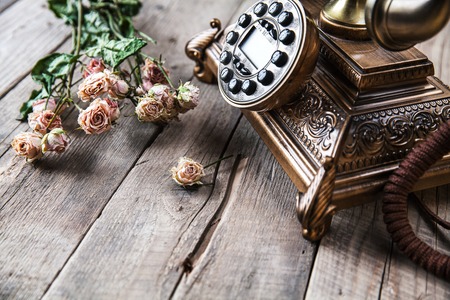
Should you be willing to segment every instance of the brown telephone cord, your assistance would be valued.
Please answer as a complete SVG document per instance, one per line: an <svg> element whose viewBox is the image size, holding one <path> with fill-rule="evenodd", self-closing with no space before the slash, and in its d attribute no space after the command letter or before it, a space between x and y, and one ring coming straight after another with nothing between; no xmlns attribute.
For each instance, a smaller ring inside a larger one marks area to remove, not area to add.
<svg viewBox="0 0 450 300"><path fill-rule="evenodd" d="M412 150L400 164L398 169L393 172L384 188L385 194L383 200L383 205L384 221L393 240L401 251L413 261L438 276L443 277L447 280L450 280L450 257L435 250L418 238L413 231L408 219L407 212L407 203L408 193L410 199L419 200L414 194L409 194L415 184L418 180L431 166L445 155L450 152L450 120L442 124L438 130L429 135L427 139ZM441 219L433 213L420 201L416 201L433 220L444 227L449 227L449 223Z"/></svg>

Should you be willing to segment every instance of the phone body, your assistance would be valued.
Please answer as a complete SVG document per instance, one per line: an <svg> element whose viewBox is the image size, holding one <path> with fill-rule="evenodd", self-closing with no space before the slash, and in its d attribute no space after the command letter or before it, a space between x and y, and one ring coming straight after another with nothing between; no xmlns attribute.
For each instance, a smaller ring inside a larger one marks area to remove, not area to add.
<svg viewBox="0 0 450 300"><path fill-rule="evenodd" d="M395 53L385 50L372 41L351 41L331 36L315 26L319 17L321 8L326 1L261 0L248 7L244 7L225 30L219 30L216 19L212 28L193 38L186 46L187 54L197 62L194 72L202 81L217 82L224 99L232 105L239 107L282 166L298 189L297 210L305 238L312 240L320 239L326 231L335 211L376 199L391 173L415 144L437 129L440 123L450 119L450 89L435 76L433 65L428 58L415 48ZM277 38L286 27L279 24L278 15L271 15L268 8L275 3L282 3L293 14L292 19L302 24L301 30L292 23L288 29L295 33L294 45L296 49L288 53L292 60L279 69L272 60L274 53L279 50L280 41L270 42L274 35L259 20L265 21L277 29ZM426 172L416 186L416 190L442 185L450 182L450 156L446 156ZM255 80L262 92L248 95L241 89L237 92L230 92L229 80L222 80L221 74L225 68L232 69L234 78L241 81ZM274 75L269 85L258 81L258 73L268 67ZM255 13L255 9L261 2L267 9L260 17ZM239 24L244 15L251 15L251 21L243 27ZM232 31L239 33L237 39L232 43L227 42ZM250 74L242 74L239 69L247 66L251 62ZM244 67L234 64L234 54L240 58L239 62L245 61ZM221 61L225 51L231 53L231 60ZM269 51L260 51L261 47L266 47Z"/></svg>

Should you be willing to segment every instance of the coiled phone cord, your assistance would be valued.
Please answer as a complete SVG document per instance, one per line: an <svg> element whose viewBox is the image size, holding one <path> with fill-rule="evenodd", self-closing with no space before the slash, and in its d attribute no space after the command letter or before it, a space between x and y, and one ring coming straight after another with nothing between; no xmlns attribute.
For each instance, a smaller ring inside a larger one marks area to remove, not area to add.
<svg viewBox="0 0 450 300"><path fill-rule="evenodd" d="M450 152L450 119L447 122L442 124L438 130L429 135L427 139L416 147L411 151L389 178L384 190L383 207L384 221L393 240L401 251L408 256L411 260L438 276L443 277L447 280L450 280L450 256L444 254L432 248L417 237L412 228L408 219L407 210L407 202L408 198L416 201L429 216L436 222L445 228L446 226L450 228L450 224L440 218L429 210L414 194L410 193L414 185L419 179L431 166L445 155Z"/></svg>

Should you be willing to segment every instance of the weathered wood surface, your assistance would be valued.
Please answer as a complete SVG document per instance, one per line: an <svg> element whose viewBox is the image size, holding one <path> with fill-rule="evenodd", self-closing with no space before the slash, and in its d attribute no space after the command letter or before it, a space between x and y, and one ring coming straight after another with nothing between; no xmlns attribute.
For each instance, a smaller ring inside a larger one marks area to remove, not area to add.
<svg viewBox="0 0 450 300"><path fill-rule="evenodd" d="M0 13L2 12L16 2L18 0L1 0L0 3Z"/></svg>
<svg viewBox="0 0 450 300"><path fill-rule="evenodd" d="M46 9L44 0L36 1L20 0L3 10L0 4L1 46L0 101L2 105L0 135L0 298L37 299L115 299L167 298L186 299L297 299L301 298L314 299L449 299L450 285L419 268L398 252L385 230L379 202L339 212L333 220L331 231L319 244L303 241L295 214L295 188L263 143L239 111L224 103L215 86L198 83L202 89L202 103L197 109L181 117L181 122L162 127L139 124L135 118L122 118L120 124L111 133L95 137L87 137L79 132L74 133L71 148L62 156L51 155L33 166L15 157L9 146L12 136L28 128L15 120L19 106L32 90L33 84L27 75L37 59L52 51L63 51L71 46L67 36L68 30ZM219 17L224 23L234 14L241 1L247 4L253 1L229 0L153 0L144 2L143 10L136 20L139 27L158 40L158 45L149 47L152 54L162 53L175 80L191 78L193 64L184 55L184 45L191 36L208 27L211 17ZM209 169L204 186L193 191L176 187L167 171L180 156L188 155L206 164L230 154L234 156ZM449 42L450 30L448 25L436 38L418 47L435 62L436 74L446 83L450 83ZM410 217L420 236L439 249L450 249L447 234L425 222L412 205ZM449 219L449 185L419 194L441 215ZM76 113L68 112L66 123L75 126Z"/></svg>
<svg viewBox="0 0 450 300"><path fill-rule="evenodd" d="M12 87L25 77L38 59L42 58L43 54L47 54L55 50L69 37L70 29L62 25L62 21L55 18L54 14L47 8L44 1L28 0L20 0L13 4L1 13L0 26L0 98Z"/></svg>

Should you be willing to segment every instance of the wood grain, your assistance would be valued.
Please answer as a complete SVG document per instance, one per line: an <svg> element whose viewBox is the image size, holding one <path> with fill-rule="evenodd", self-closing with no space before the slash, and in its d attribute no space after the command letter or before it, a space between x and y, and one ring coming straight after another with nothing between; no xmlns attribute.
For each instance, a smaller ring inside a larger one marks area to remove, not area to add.
<svg viewBox="0 0 450 300"><path fill-rule="evenodd" d="M443 280L435 277L414 264L406 257L397 250L396 246L392 244L383 222L380 208L382 195L380 194L378 202L340 212L335 216L329 233L321 242L314 265L307 291L306 299L346 299L350 298L381 299L408 299L415 298L448 299L449 295L450 285ZM419 49L435 62L436 73L445 83L450 80L446 72L450 67L449 61L440 59L448 55L448 47L449 25L440 34L430 41L419 45ZM442 232L428 225L412 206L410 220L419 236L438 249L449 249L448 241ZM425 198L438 201L435 207L441 216L448 216L449 185L424 191Z"/></svg>
<svg viewBox="0 0 450 300"><path fill-rule="evenodd" d="M441 32L431 39L415 46L420 50L425 53L430 60L434 63L435 71L435 76L439 77L445 84L449 85L450 83L450 22L444 28Z"/></svg>
<svg viewBox="0 0 450 300"><path fill-rule="evenodd" d="M380 208L380 201L340 212L334 218L330 233L317 245L303 240L295 213L295 188L256 133L238 111L221 100L216 85L202 85L202 103L197 109L181 117L181 122L172 124L162 129L150 124L139 124L134 117L122 118L119 125L110 133L92 138L75 131L69 151L61 156L51 155L34 165L14 156L9 144L13 135L28 127L13 120L23 99L31 92L33 85L27 74L36 60L55 49L65 50L70 46L70 41L64 42L69 31L45 8L44 1L21 0L4 10L0 16L1 33L0 74L1 119L0 136L0 298L37 299L133 298L220 299L242 298L275 299L305 298L310 299L449 299L450 286L412 263L396 249L385 229ZM246 7L255 0L211 1L152 0L144 2L143 10L135 20L141 29L158 40L158 45L147 48L152 54L162 53L175 80L191 78L193 64L184 54L184 44L191 36L208 27L210 18L217 17L226 23L240 2ZM206 164L228 154L235 156L208 170L204 187L186 190L175 185L168 172L179 156L188 155ZM435 64L436 74L449 84L449 25L445 31L430 41L418 46ZM449 253L450 243L446 233L424 221L413 204L410 210L410 218L419 235L436 248ZM424 191L420 195L440 215L449 220L450 185ZM76 127L76 112L67 113L67 127ZM307 3L316 14L319 4L311 1ZM126 115L132 115L132 107L128 105Z"/></svg>
<svg viewBox="0 0 450 300"><path fill-rule="evenodd" d="M247 121L240 124L231 142L228 153L240 154L242 159L231 186L227 205L221 217L220 221L205 250L198 260L193 262L193 271L185 275L174 295L174 299L282 299L303 297L310 271L315 246L301 237L299 224L295 214L295 203L296 189L275 159Z"/></svg>
<svg viewBox="0 0 450 300"><path fill-rule="evenodd" d="M315 246L301 237L299 224L295 214L295 203L296 189L270 152L248 122L244 120L238 127L227 152L241 158L233 175L223 211L216 217L218 225L209 234L203 246L204 251L199 251L190 262L192 270L184 274L173 296L174 299L274 299L299 298L303 296L306 287L315 250ZM232 17L231 21L235 20L245 8L253 3L245 1Z"/></svg>
<svg viewBox="0 0 450 300"><path fill-rule="evenodd" d="M54 283L46 294L46 298L92 297L97 298L141 298L148 294L162 299L169 297L184 271L183 263L189 255L197 246L214 213L221 204L220 194L225 193L229 172L219 173L215 186L205 186L198 190L188 191L175 185L169 175L170 166L175 164L178 157L188 155L205 163L217 160L226 146L240 115L239 111L230 107L219 98L216 86L202 86L204 102L193 112L183 116L181 123L171 123L158 138L144 153L115 193L102 213ZM198 1L185 2L171 3L164 9L168 20L170 15L182 16L186 5L195 10L206 6ZM165 27L167 36L173 35L180 39L188 34L182 29L188 26L180 24L180 27L171 27L170 31ZM178 49L176 59L180 60L183 49ZM165 55L170 63L170 52L166 48ZM176 20L180 23L189 21L189 15L184 16L188 19ZM219 6L211 6L211 10L216 12ZM210 176L205 181L210 182L214 177ZM232 166L232 161L223 163ZM192 61L189 73L192 74ZM161 2L161 6L167 2Z"/></svg>
<svg viewBox="0 0 450 300"><path fill-rule="evenodd" d="M14 136L23 131L29 130L28 124L16 120L20 117L19 110L23 102L27 100L33 88L38 87L28 75L6 94L1 100L2 108L0 111L0 119L3 120L0 129L0 183L0 209L11 197L11 196L19 190L23 180L31 174L34 169L33 164L21 164L22 158L15 158L15 153L10 150L10 144ZM57 51L70 51L70 43L66 42ZM67 113L64 113L63 118L67 117ZM42 55L46 55L44 52Z"/></svg>
<svg viewBox="0 0 450 300"><path fill-rule="evenodd" d="M0 3L0 13L4 11L4 10L8 8L16 2L18 1L16 0L1 0Z"/></svg>
<svg viewBox="0 0 450 300"><path fill-rule="evenodd" d="M141 125L135 118L121 118L120 125L111 133L96 137L86 137L79 132L72 135L73 140L69 151L62 156L50 156L35 165L26 164L23 159L15 158L8 146L10 137L18 131L25 129L26 125L2 127L4 153L2 159L2 199L0 214L1 255L0 260L0 298L40 298L64 265L118 187L142 153L154 139L160 128L150 124ZM165 9L166 1L151 1L159 9L155 10L146 3L142 14L146 17L139 20L141 25L151 26L152 22L165 22L164 16L173 15L173 9L182 6L171 1L171 9ZM31 92L30 79L25 79L8 97L8 109L13 111L18 105L9 106L15 94L21 97ZM30 3L23 1L6 10L5 14L18 7L25 13L31 13L20 5L28 6L38 11L37 5L42 5L43 1ZM45 36L48 29L36 26L36 32L25 33L31 43L36 36ZM23 53L29 57L28 63L32 63L34 49L28 47ZM183 37L188 33L173 26L173 35ZM76 127L76 115L74 112L66 125L70 127ZM180 60L188 60L184 56L184 49L180 48L177 55ZM54 16L47 16L38 22L46 24L46 17L54 21ZM166 45L163 53L171 52L172 46ZM205 24L199 24L191 30L200 30ZM132 110L129 106L124 115L131 115ZM2 22L10 18L2 15ZM15 52L10 48L5 48L10 53ZM16 17L21 14L16 10ZM54 37L59 36L53 32Z"/></svg>
<svg viewBox="0 0 450 300"><path fill-rule="evenodd" d="M217 87L202 85L204 102L195 111L185 115L180 123L170 124L151 146L144 153L111 199L99 218L48 292L48 298L92 297L97 298L141 298L151 294L156 298L168 298L183 272L183 262L194 249L215 212L220 205L226 188L232 160L224 162L225 168L221 168L215 186L206 185L198 189L187 190L176 185L170 177L169 170L180 156L189 156L205 164L218 160L226 145L240 114L238 110L233 109L219 99ZM204 179L205 183L211 183L214 178L211 174Z"/></svg>
<svg viewBox="0 0 450 300"><path fill-rule="evenodd" d="M20 187L1 208L0 213L1 242L0 247L0 292L2 298L40 298L97 217L120 183L146 147L154 138L157 128L150 126L142 126L133 118L123 118L120 125L111 133L100 136L86 137L80 132L72 134L73 140L71 146L63 156L50 155L35 165L23 166L27 163L21 158L13 158L13 169L19 169ZM73 113L69 122L75 123L77 113ZM31 172L27 177L23 172ZM129 108L125 113L132 114Z"/></svg>
<svg viewBox="0 0 450 300"><path fill-rule="evenodd" d="M407 299L416 298L427 299L427 297L433 299L450 299L450 283L447 282L428 273L419 266L414 264L394 246L386 266L381 293L381 299ZM419 212L416 205L410 204L408 209L410 222L418 237L432 247L450 256L450 245L447 231L441 228L429 221L427 217ZM423 191L418 196L422 198L427 205L436 213L450 221L449 214L448 200L450 196L449 191L449 185Z"/></svg>
<svg viewBox="0 0 450 300"><path fill-rule="evenodd" d="M70 31L68 27L62 25L62 20L56 18L52 12L47 7L44 0L20 0L2 13L0 20L0 39L1 43L0 52L0 102L2 96L10 89L27 75L37 60L56 49L68 38Z"/></svg>

